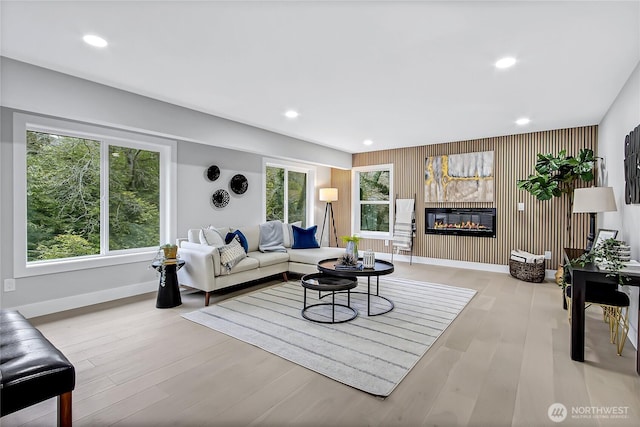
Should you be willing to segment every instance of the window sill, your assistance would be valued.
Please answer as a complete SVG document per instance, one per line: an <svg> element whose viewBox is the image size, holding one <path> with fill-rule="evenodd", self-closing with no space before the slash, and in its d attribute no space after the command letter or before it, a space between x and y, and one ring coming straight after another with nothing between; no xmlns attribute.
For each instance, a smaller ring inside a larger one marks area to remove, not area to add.
<svg viewBox="0 0 640 427"><path fill-rule="evenodd" d="M63 273L89 269L115 266L132 263L145 262L151 263L157 252L156 250L150 250L148 251L86 258L70 259L38 263L31 263L14 272L14 278L20 278L50 274Z"/></svg>

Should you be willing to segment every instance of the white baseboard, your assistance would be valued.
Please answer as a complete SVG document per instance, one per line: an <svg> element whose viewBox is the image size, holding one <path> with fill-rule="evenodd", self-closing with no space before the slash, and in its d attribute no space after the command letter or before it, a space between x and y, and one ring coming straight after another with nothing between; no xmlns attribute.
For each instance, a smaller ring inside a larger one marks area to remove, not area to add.
<svg viewBox="0 0 640 427"><path fill-rule="evenodd" d="M463 261L425 257L413 256L413 262L420 264L436 265L455 268L469 269L502 273L509 273L509 266L505 265L484 263ZM410 255L393 254L394 261L396 260L406 262L410 262ZM545 272L545 278L555 280L555 276L556 270L547 270ZM391 260L391 254L383 253L376 253L376 257L382 259Z"/></svg>
<svg viewBox="0 0 640 427"><path fill-rule="evenodd" d="M158 281L150 281L143 283L125 286L89 293L77 295L13 307L10 309L17 309L25 318L30 318L59 312L105 302L142 294L152 292L158 289Z"/></svg>

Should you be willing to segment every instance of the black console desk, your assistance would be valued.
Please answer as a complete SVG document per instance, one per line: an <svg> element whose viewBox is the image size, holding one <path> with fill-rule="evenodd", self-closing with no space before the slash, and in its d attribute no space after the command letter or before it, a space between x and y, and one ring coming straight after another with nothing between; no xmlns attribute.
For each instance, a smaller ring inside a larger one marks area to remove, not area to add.
<svg viewBox="0 0 640 427"><path fill-rule="evenodd" d="M618 283L618 276L607 277L607 270L601 270L595 265L591 264L587 264L583 267L577 264L572 266L570 261L579 257L584 253L583 249L564 248L564 260L571 275L572 279L572 288L571 295L572 299L571 328L571 346L570 351L572 360L583 362L584 358L585 326L585 295L587 286L598 286L598 284L605 284ZM625 282L625 285L632 286L640 286L640 273L625 273L631 280ZM640 376L640 351L636 350L636 371ZM640 326L638 329L638 345L640 348Z"/></svg>

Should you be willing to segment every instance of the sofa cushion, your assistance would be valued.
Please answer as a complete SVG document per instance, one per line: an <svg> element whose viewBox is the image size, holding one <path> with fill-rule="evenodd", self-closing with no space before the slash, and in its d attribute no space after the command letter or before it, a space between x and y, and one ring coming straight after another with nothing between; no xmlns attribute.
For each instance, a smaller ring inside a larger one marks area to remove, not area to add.
<svg viewBox="0 0 640 427"><path fill-rule="evenodd" d="M245 252L245 254L248 253L248 244L247 240L245 236L241 231L237 230L233 231L235 232L230 232L226 234L225 239L224 239L226 244L230 244L232 240L237 240L241 245Z"/></svg>
<svg viewBox="0 0 640 427"><path fill-rule="evenodd" d="M289 257L289 261L292 262L316 265L320 260L331 258L336 258L345 253L345 248L327 247L319 247L321 248L305 249L288 249Z"/></svg>
<svg viewBox="0 0 640 427"><path fill-rule="evenodd" d="M187 235L187 241L191 243L198 243L200 242L199 237L200 229L189 229Z"/></svg>
<svg viewBox="0 0 640 427"><path fill-rule="evenodd" d="M315 236L317 231L317 225L305 229L296 226L292 226L293 232L294 241L292 247L294 249L299 249L318 248L320 247Z"/></svg>
<svg viewBox="0 0 640 427"><path fill-rule="evenodd" d="M256 269L259 267L259 261L254 258L247 256L241 260L234 266L232 270L225 273L233 275L233 274L245 271ZM256 273L256 279L260 278Z"/></svg>
<svg viewBox="0 0 640 427"><path fill-rule="evenodd" d="M225 245L225 241L223 235L221 235L219 231L213 228L204 228L200 230L199 237L200 243L210 246L219 247Z"/></svg>
<svg viewBox="0 0 640 427"><path fill-rule="evenodd" d="M289 257L288 253L284 252L263 252L255 251L253 252L249 252L248 256L257 259L260 267L264 267L281 263L285 263L289 261Z"/></svg>
<svg viewBox="0 0 640 427"><path fill-rule="evenodd" d="M260 234L259 225L255 225L239 227L236 229L239 230L243 233L246 238L248 245L248 252L259 251L259 244Z"/></svg>
<svg viewBox="0 0 640 427"><path fill-rule="evenodd" d="M291 248L293 244L294 239L293 238L293 233L292 226L302 227L302 222L300 221L296 221L298 222L290 223L284 223L282 224L283 228L283 236L284 244L285 248Z"/></svg>
<svg viewBox="0 0 640 427"><path fill-rule="evenodd" d="M237 238L232 238L229 244L219 247L220 255L220 261L223 267L228 271L232 270L234 266L247 256L247 255Z"/></svg>

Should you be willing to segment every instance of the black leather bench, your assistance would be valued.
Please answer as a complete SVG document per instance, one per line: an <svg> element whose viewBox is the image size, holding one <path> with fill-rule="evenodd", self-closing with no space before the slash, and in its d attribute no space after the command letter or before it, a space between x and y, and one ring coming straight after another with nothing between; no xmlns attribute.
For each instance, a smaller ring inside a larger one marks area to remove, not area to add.
<svg viewBox="0 0 640 427"><path fill-rule="evenodd" d="M0 416L4 416L53 397L58 397L58 426L72 426L72 392L75 387L75 369L65 356L17 311L13 310L0 310Z"/></svg>

